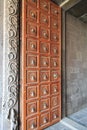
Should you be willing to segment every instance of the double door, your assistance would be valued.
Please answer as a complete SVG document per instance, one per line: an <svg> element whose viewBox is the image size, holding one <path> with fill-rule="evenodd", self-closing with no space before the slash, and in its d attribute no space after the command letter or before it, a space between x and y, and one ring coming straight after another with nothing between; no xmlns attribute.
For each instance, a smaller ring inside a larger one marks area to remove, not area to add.
<svg viewBox="0 0 87 130"><path fill-rule="evenodd" d="M59 121L60 121L61 117L61 8L56 5L49 0L23 0L22 6L22 63L21 61L22 67L22 129L25 130L38 130L43 129Z"/></svg>

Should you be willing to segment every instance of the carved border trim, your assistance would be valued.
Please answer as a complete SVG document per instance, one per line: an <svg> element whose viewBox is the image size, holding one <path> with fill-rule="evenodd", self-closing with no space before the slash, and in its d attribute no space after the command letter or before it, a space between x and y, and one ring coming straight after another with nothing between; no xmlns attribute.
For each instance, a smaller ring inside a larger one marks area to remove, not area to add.
<svg viewBox="0 0 87 130"><path fill-rule="evenodd" d="M7 102L8 114L7 118L11 121L11 130L17 130L18 128L18 93L19 87L18 89L19 83L19 0L8 0L8 8L7 6L8 10L8 36L9 50L8 59L9 57L8 69L9 73L8 78L8 100Z"/></svg>

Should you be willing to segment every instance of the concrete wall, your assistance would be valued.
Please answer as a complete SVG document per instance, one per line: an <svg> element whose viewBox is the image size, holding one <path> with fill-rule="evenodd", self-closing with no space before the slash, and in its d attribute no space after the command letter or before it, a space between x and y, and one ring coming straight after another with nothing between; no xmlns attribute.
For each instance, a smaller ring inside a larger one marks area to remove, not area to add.
<svg viewBox="0 0 87 130"><path fill-rule="evenodd" d="M2 0L0 0L0 120L1 120L1 104L2 104L2 78L3 78L3 75L2 75L2 70L4 70L2 69L3 66L2 66L2 63L3 63L3 1ZM0 122L2 122L0 121ZM1 123L0 124L1 124ZM1 129L0 129L1 130Z"/></svg>
<svg viewBox="0 0 87 130"><path fill-rule="evenodd" d="M67 91L66 95L67 105L66 103L67 108L66 110L68 115L75 112L80 110L81 109L85 107L87 107L87 24L85 24L80 21L74 17L70 15L67 12L66 17L66 93Z"/></svg>

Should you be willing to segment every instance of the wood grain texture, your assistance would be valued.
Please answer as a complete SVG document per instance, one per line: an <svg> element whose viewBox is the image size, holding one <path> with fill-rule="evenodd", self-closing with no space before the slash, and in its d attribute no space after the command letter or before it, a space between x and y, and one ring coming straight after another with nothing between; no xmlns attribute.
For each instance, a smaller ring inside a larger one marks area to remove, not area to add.
<svg viewBox="0 0 87 130"><path fill-rule="evenodd" d="M23 6L22 11L22 41L22 130L29 130L33 129L36 130L40 130L45 128L57 122L61 119L61 9L56 5L48 0L26 0L28 1L23 1L22 6Z"/></svg>

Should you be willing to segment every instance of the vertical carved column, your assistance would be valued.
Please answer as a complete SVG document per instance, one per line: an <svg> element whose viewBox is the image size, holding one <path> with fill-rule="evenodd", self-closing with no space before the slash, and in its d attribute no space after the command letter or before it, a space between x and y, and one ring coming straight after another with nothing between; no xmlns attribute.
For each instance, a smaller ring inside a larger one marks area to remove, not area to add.
<svg viewBox="0 0 87 130"><path fill-rule="evenodd" d="M5 84L3 90L3 99L4 97L3 104L3 116L4 116L2 129L9 130L18 130L18 102L19 84L19 0L4 0L4 12L5 10L4 19L4 62L3 62L5 66L4 69L3 73L5 80L6 83L2 83ZM6 129L5 127L4 125L6 125Z"/></svg>

